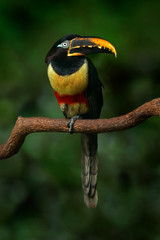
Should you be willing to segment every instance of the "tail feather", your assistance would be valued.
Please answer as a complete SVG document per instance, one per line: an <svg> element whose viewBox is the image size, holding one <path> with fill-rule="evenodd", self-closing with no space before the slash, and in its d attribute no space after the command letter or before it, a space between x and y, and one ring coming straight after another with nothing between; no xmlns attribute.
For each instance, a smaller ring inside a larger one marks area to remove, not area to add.
<svg viewBox="0 0 160 240"><path fill-rule="evenodd" d="M84 201L87 206L87 207L92 208L96 207L96 206L98 202L98 196L96 188L97 188L97 182L98 166L97 147L97 134L88 134L84 133L81 138L82 148L82 160L81 158L82 164L82 172L81 176L82 180L82 185L84 193Z"/></svg>

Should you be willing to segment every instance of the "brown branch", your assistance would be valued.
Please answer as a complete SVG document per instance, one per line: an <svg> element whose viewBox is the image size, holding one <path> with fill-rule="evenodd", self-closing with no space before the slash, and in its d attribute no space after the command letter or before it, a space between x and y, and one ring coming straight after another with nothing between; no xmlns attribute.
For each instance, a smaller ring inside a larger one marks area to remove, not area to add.
<svg viewBox="0 0 160 240"><path fill-rule="evenodd" d="M84 120L77 120L74 126L74 132L77 133L87 132L91 133L98 133L115 131L122 130L133 127L139 124L147 119L152 116L160 116L160 98L158 98L144 104L138 108L127 114L121 116L108 119ZM67 119L52 119L40 117L36 117L28 118L18 117L18 118L10 136L6 143L0 145L0 159L8 158L17 153L22 145L27 135L36 132L68 132L67 123Z"/></svg>

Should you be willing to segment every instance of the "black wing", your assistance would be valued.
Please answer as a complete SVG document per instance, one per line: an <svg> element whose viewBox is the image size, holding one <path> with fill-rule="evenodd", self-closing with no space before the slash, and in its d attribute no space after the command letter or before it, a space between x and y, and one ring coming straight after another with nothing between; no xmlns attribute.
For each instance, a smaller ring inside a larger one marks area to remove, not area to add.
<svg viewBox="0 0 160 240"><path fill-rule="evenodd" d="M100 115L103 104L102 86L103 86L100 80L99 79L96 69L90 60L87 57L88 65L88 86L86 92L86 96L88 101L89 107L89 111L86 115L85 118L92 118L90 119L99 118L100 116Z"/></svg>

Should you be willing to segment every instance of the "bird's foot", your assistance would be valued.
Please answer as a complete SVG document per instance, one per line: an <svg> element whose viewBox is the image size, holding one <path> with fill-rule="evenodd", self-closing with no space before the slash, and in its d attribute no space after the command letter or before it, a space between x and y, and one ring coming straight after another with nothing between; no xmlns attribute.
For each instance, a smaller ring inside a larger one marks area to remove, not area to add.
<svg viewBox="0 0 160 240"><path fill-rule="evenodd" d="M74 125L75 121L81 118L80 115L76 115L74 116L68 121L67 126L69 129L69 133L72 134L73 133Z"/></svg>

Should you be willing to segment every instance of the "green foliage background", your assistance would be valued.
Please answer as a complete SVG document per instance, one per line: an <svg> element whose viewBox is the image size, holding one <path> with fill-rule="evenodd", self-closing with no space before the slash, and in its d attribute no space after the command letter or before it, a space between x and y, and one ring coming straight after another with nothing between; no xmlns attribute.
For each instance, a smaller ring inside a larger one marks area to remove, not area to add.
<svg viewBox="0 0 160 240"><path fill-rule="evenodd" d="M159 118L153 117L137 127L125 131L99 135L99 181L98 185L99 197L99 203L97 209L87 209L83 202L80 173L80 135L76 134L72 135L61 133L38 133L29 135L19 153L9 159L0 162L0 240L7 240L53 240L100 240L104 239L129 240L160 240L160 163L159 136L160 122ZM99 76L105 87L104 92L104 104L102 117L107 118L127 113L147 101L160 96L160 21L159 17L160 1L125 1L106 0L93 1L63 1L1 0L0 5L0 140L3 144L8 138L18 116L41 116L55 118L63 117L49 83L44 62L45 55L56 40L69 33L98 36L110 41L116 48L118 53L117 60L111 55L95 55L90 57L98 70Z"/></svg>

